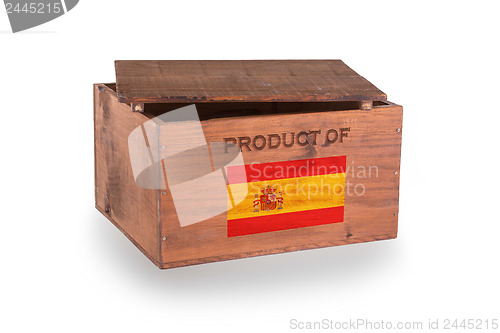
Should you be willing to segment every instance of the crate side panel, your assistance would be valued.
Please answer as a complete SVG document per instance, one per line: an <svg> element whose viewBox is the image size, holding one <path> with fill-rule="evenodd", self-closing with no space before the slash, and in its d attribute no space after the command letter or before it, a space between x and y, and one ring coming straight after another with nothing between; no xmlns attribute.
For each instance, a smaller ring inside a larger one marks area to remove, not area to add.
<svg viewBox="0 0 500 333"><path fill-rule="evenodd" d="M159 221L158 205L159 201L159 190L141 189L135 182L129 157L128 138L129 134L148 119L144 114L132 112L129 105L119 103L115 92L104 85L94 85L95 154L95 198L97 208L129 238L154 262L158 265L159 253L158 237Z"/></svg>

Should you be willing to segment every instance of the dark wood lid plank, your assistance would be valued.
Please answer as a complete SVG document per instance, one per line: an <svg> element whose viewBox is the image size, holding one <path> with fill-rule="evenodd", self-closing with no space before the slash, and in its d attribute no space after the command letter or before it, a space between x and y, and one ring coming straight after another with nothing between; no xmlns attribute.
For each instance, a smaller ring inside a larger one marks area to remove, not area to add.
<svg viewBox="0 0 500 333"><path fill-rule="evenodd" d="M115 61L118 101L125 103L189 103L212 102L252 102L357 101L387 100L387 96L363 77L359 75L340 60L227 60L179 61L160 60L156 61Z"/></svg>

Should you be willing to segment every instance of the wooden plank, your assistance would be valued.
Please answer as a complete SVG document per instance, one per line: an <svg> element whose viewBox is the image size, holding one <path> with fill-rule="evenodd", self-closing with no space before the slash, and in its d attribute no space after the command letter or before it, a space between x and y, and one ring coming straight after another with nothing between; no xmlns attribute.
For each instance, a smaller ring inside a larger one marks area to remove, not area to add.
<svg viewBox="0 0 500 333"><path fill-rule="evenodd" d="M355 72L340 60L291 60L201 61L115 61L118 100L123 103L199 103L222 102L271 102L366 101L387 100L386 95L364 78Z"/></svg>
<svg viewBox="0 0 500 333"><path fill-rule="evenodd" d="M345 194L344 221L340 223L254 234L236 237L227 237L227 212L201 222L184 227L180 226L169 189L160 199L161 231L161 267L166 268L267 254L393 238L397 236L399 189L399 173L401 142L402 107L388 102L384 105L376 104L371 111L357 110L262 115L208 119L201 122L207 142L223 142L227 138L266 136L270 134L295 133L321 130L323 136L328 128L348 128L349 132L342 143L326 145L318 140L314 145L311 137L308 145L296 144L289 148L281 147L274 149L243 149L244 164L285 161L345 155L347 159L346 188L350 186L350 194ZM205 205L210 205L211 193L202 192L191 200L197 203L196 210L203 210ZM280 108L295 108L297 104L278 104ZM189 142L189 132L186 137L178 136L178 142ZM167 129L160 128L160 143Z"/></svg>
<svg viewBox="0 0 500 333"><path fill-rule="evenodd" d="M129 157L128 137L132 130L150 118L140 113L130 111L130 106L118 102L116 95L112 85L95 84L94 89L95 170L95 199L97 209L109 220L114 224L144 253L156 264L159 265L159 215L158 210L159 190L148 190L140 188L135 183Z"/></svg>
<svg viewBox="0 0 500 333"><path fill-rule="evenodd" d="M393 239L397 237L397 233L389 234L375 236L352 238L346 238L338 240L334 240L323 242L316 242L301 246L289 246L267 250L258 250L242 253L230 254L185 260L162 262L157 266L163 269L167 269L202 264L214 262L232 260L267 255L298 251L312 249L353 244Z"/></svg>

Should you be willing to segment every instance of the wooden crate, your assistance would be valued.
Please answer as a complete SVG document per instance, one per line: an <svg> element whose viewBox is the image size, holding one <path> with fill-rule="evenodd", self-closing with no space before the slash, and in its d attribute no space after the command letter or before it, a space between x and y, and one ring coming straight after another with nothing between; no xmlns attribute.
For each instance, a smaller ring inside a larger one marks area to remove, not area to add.
<svg viewBox="0 0 500 333"><path fill-rule="evenodd" d="M269 254L395 238L397 233L402 117L402 107L386 100L386 95L339 60L277 60L273 61L116 61L117 84L94 84L95 150L95 193L97 209L115 225L159 268L168 268ZM162 115L192 113L194 103L199 119L165 120ZM195 143L200 128L207 145ZM138 176L137 163L151 166ZM231 154L234 161L227 167L224 153ZM215 146L229 151L214 153ZM143 139L143 147L131 145ZM206 180L212 176L225 182Z"/></svg>

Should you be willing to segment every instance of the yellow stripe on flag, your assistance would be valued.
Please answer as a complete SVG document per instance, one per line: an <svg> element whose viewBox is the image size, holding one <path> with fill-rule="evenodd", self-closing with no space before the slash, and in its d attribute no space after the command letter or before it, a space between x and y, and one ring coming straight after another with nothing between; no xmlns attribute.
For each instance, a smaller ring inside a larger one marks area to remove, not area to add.
<svg viewBox="0 0 500 333"><path fill-rule="evenodd" d="M345 173L337 173L335 174L329 174L303 177L271 180L247 183L232 184L228 185L228 189L234 196L243 195L248 191L247 195L243 201L233 208L228 198L228 220L254 217L296 212L326 208L344 206ZM262 210L259 203L257 212L254 211L254 202L256 199L255 194L260 199L261 191L269 186L276 189L277 196L281 191L282 201L282 209Z"/></svg>

